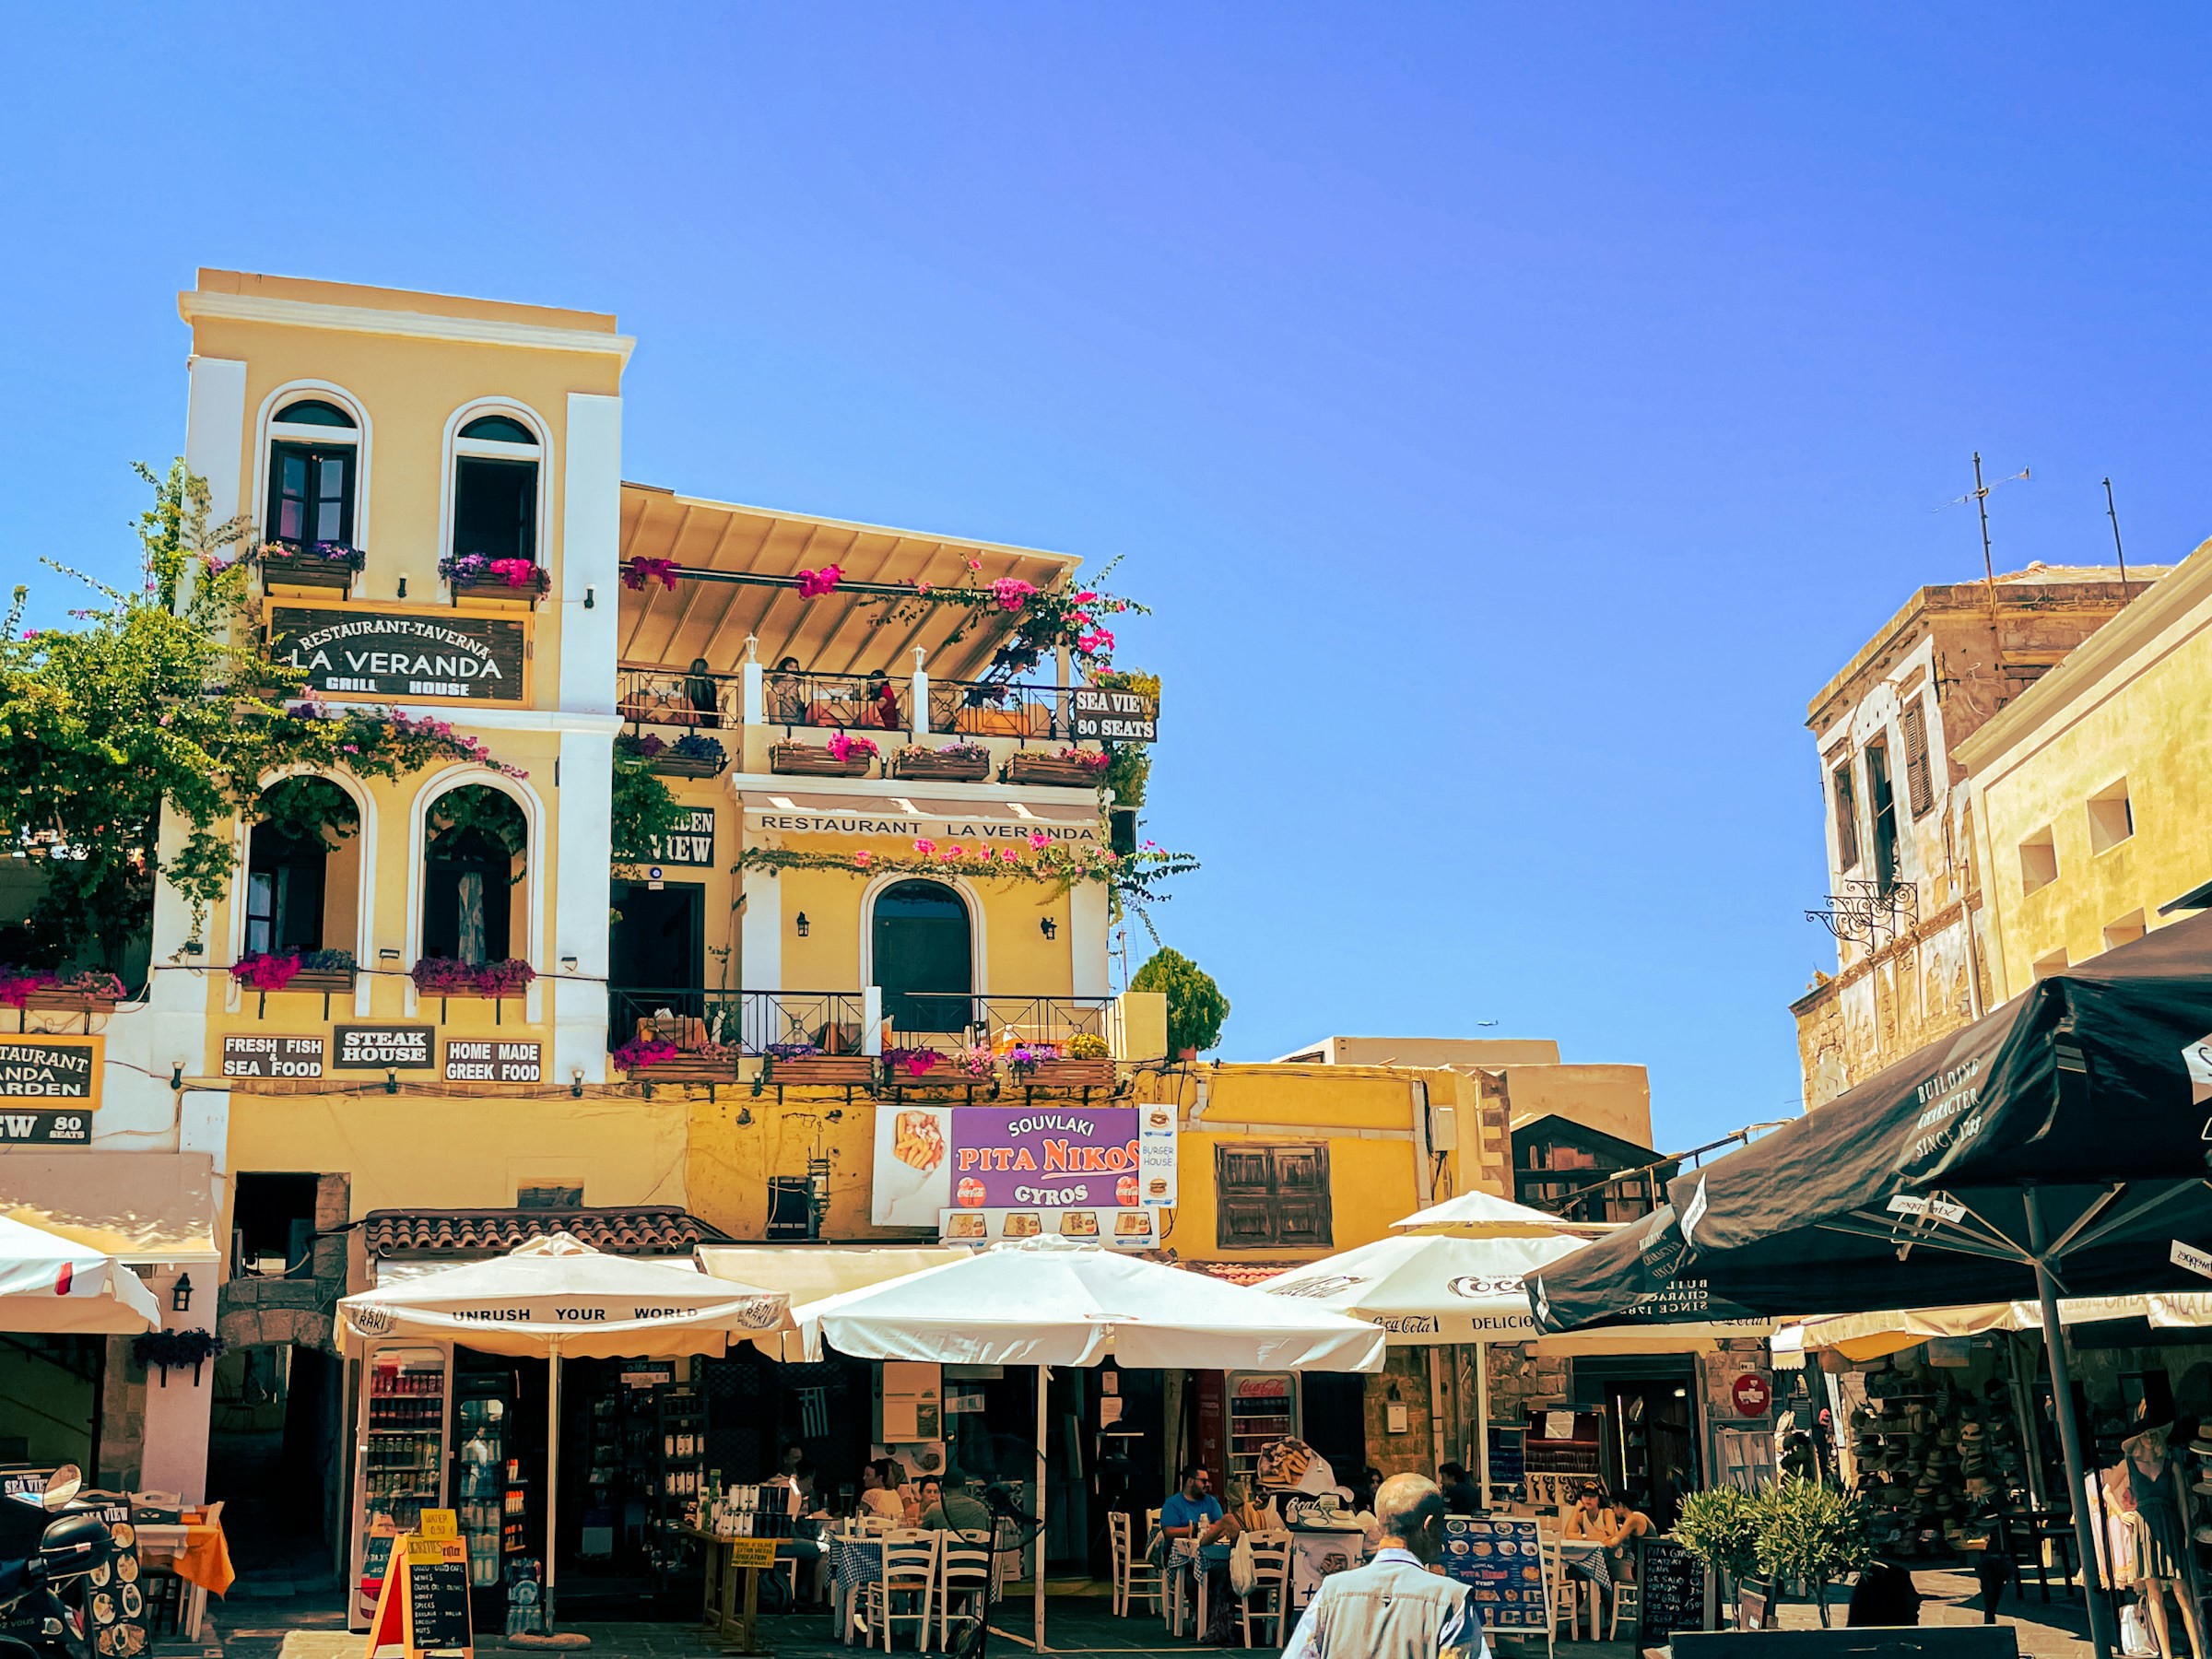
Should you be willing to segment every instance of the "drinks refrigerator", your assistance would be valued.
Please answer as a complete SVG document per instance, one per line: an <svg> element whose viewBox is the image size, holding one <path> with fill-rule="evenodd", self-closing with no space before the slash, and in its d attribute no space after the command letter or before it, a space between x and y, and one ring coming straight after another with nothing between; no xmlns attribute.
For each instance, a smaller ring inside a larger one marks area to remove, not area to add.
<svg viewBox="0 0 2212 1659"><path fill-rule="evenodd" d="M1265 1449L1275 1441L1300 1437L1299 1379L1294 1373L1231 1372L1226 1374L1228 1465L1230 1477L1240 1477L1255 1485Z"/></svg>
<svg viewBox="0 0 2212 1659"><path fill-rule="evenodd" d="M353 1479L349 1622L355 1630L368 1630L396 1534L415 1528L421 1510L443 1507L452 1365L450 1344L370 1344L362 1364Z"/></svg>

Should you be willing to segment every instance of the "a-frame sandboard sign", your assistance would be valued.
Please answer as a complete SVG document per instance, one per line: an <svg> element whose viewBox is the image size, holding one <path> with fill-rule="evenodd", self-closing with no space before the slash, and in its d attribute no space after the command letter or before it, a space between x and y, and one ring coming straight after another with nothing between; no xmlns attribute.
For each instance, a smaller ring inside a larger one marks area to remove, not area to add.
<svg viewBox="0 0 2212 1659"><path fill-rule="evenodd" d="M395 1537L371 1622L365 1659L425 1659L426 1655L459 1655L474 1659L470 1611L467 1541L458 1535L454 1511L423 1511L418 1531Z"/></svg>

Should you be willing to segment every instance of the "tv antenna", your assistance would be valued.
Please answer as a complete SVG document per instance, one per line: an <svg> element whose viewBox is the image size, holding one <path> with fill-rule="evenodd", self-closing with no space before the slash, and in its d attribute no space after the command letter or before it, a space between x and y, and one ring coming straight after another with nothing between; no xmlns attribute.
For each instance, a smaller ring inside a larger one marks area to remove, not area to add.
<svg viewBox="0 0 2212 1659"><path fill-rule="evenodd" d="M2128 581L2120 528L2117 519L2112 480L2107 476L2101 482L2107 498L2108 516L2112 524L2120 577L2124 594L2127 590Z"/></svg>
<svg viewBox="0 0 2212 1659"><path fill-rule="evenodd" d="M1997 638L1998 627L1992 547L1986 502L1991 491L2007 482L2030 480L2030 469L2024 466L2019 473L1991 482L1984 482L1982 455L1976 451L1972 457L1975 488L1970 493L1941 504L1946 506L1973 502L1977 507L1985 569L1985 585L1994 645L2001 661L2003 654L2001 641Z"/></svg>

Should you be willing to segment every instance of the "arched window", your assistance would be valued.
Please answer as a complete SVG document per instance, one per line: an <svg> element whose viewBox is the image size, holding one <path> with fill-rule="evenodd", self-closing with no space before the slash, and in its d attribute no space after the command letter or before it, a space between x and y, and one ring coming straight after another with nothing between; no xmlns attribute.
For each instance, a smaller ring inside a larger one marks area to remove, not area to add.
<svg viewBox="0 0 2212 1659"><path fill-rule="evenodd" d="M266 539L300 547L323 544L353 546L359 430L355 417L327 399L311 397L293 401L279 410L272 421L268 494L263 533Z"/></svg>
<svg viewBox="0 0 2212 1659"><path fill-rule="evenodd" d="M513 417L495 414L479 417L464 425L454 441L452 552L456 558L475 555L492 559L518 559L538 562L537 512L541 447L535 432Z"/></svg>
<svg viewBox="0 0 2212 1659"><path fill-rule="evenodd" d="M970 1027L973 995L971 924L967 904L957 891L935 881L918 879L899 882L877 896L872 913L872 959L876 983L882 989L884 1012L895 1032L959 1033Z"/></svg>
<svg viewBox="0 0 2212 1659"><path fill-rule="evenodd" d="M349 843L360 826L354 800L328 779L302 775L282 779L261 792L250 837L244 891L244 924L241 946L246 954L309 952L323 949L340 930L331 925L334 900L345 896L345 885L328 879L334 856L359 855Z"/></svg>
<svg viewBox="0 0 2212 1659"><path fill-rule="evenodd" d="M524 813L511 796L488 785L465 785L439 797L429 809L422 918L422 955L479 965L524 954L514 947L513 887L527 874L528 830Z"/></svg>

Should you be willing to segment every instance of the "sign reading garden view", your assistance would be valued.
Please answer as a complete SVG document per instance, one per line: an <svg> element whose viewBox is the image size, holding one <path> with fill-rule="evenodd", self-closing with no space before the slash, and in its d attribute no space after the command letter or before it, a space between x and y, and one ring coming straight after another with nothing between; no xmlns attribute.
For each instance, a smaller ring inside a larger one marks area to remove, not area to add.
<svg viewBox="0 0 2212 1659"><path fill-rule="evenodd" d="M337 699L440 699L518 704L524 700L525 629L519 620L427 610L385 613L279 606L271 611L271 654L307 673L306 690Z"/></svg>

